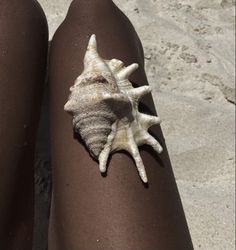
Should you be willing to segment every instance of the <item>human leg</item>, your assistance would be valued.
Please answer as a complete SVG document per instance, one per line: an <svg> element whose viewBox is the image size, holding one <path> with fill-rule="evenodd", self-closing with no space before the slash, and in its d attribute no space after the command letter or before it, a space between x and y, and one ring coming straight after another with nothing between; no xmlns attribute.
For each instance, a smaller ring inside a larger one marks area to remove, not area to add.
<svg viewBox="0 0 236 250"><path fill-rule="evenodd" d="M49 250L68 249L72 250L77 249L91 250L100 249L123 249L127 250L140 249L166 249L171 250L192 249L192 245L166 147L160 126L156 126L151 131L159 139L165 150L158 158L152 150L146 146L141 148L141 155L147 170L149 181L149 186L142 185L132 160L124 151L113 155L109 165L107 177L101 177L97 164L90 156L83 145L73 138L71 118L63 111L63 107L67 100L70 88L73 84L76 78L83 71L83 59L90 34L97 34L98 49L102 57L108 59L114 58L121 59L127 65L135 62L140 64L140 69L131 76L131 80L136 87L148 84L144 69L144 58L141 43L133 27L124 14L109 0L98 1L92 0L87 1L79 0L73 2L66 19L57 32L53 39L50 60L51 110L51 133L53 176L53 194L50 223L49 244ZM141 108L155 115L155 110L152 98L149 94L142 101Z"/></svg>
<svg viewBox="0 0 236 250"><path fill-rule="evenodd" d="M32 249L33 217L34 174L33 169L35 136L39 117L39 111L42 89L45 77L48 39L48 31L45 17L38 4L31 0L15 1L0 0L0 102L1 106L0 115L0 173L0 248L9 250L14 249Z"/></svg>

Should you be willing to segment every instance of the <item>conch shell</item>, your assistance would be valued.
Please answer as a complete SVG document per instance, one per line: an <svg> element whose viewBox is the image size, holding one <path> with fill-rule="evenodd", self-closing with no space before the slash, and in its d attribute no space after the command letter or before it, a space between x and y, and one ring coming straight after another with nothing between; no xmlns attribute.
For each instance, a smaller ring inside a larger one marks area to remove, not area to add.
<svg viewBox="0 0 236 250"><path fill-rule="evenodd" d="M159 117L143 114L138 111L138 104L141 97L151 92L150 86L145 86L134 88L128 79L131 74L138 68L138 64L133 64L127 67L125 67L123 62L117 59L105 60L100 57L97 51L96 35L92 35L90 39L84 59L84 71L76 80L74 86L70 87L71 94L68 101L63 108L73 116L73 126L75 131L79 133L87 146L91 155L99 161L99 168L102 173L106 172L108 158L110 153L121 150L126 150L131 154L136 164L140 176L144 184L148 182L144 165L139 152L138 146L145 144L151 145L156 152L161 153L163 149L156 139L148 133L148 129L153 125L161 123Z"/></svg>

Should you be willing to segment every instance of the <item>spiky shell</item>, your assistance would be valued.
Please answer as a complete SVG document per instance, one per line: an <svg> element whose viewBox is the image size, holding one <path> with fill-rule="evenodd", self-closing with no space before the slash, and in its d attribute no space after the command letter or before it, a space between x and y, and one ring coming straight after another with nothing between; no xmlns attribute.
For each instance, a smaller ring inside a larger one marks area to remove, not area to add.
<svg viewBox="0 0 236 250"><path fill-rule="evenodd" d="M139 151L138 146L145 144L152 146L157 153L161 153L163 149L156 139L148 133L148 129L153 125L161 123L159 117L143 114L138 111L138 105L141 97L151 92L150 86L145 86L134 88L129 80L129 76L138 68L138 64L132 64L126 68L122 61L115 59L109 60L105 60L100 57L97 51L96 35L92 35L90 39L84 59L84 71L76 80L74 86L70 88L71 92L69 99L64 108L67 112L71 113L73 117L73 126L76 132L80 133L81 137L85 142L92 156L99 160L99 167L101 172L106 172L107 168L107 161L110 153L120 150L126 150L131 154L135 161L140 176L143 182L148 183L146 172Z"/></svg>

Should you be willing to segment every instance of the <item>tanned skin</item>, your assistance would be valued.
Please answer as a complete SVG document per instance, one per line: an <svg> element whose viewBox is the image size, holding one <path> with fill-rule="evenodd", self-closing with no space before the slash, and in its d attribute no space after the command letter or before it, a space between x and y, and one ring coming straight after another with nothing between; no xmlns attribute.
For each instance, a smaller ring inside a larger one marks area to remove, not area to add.
<svg viewBox="0 0 236 250"><path fill-rule="evenodd" d="M136 87L148 84L144 69L144 58L142 46L139 38L128 18L117 8L111 0L74 0L70 8L67 17L54 36L51 47L49 76L50 88L51 141L52 149L53 185L53 194L51 210L49 238L49 250L75 250L79 249L88 250L107 249L122 250L193 250L192 244L180 199L164 139L160 126L156 126L151 129L152 134L159 140L164 148L164 152L158 156L148 145L140 148L142 158L148 174L149 184L145 186L141 181L132 158L126 152L119 152L113 155L110 160L107 176L102 176L99 171L98 163L93 160L78 136L73 133L71 118L62 108L68 99L69 89L83 70L83 60L89 38L92 34L96 34L98 43L98 50L101 56L106 59L116 58L124 61L126 65L137 63L141 66L130 78ZM151 95L147 95L141 102L140 109L145 112L155 115L156 113Z"/></svg>
<svg viewBox="0 0 236 250"><path fill-rule="evenodd" d="M35 140L39 116L41 98L46 72L46 67L48 43L48 30L45 16L37 2L30 0L0 0L0 103L1 107L0 112L0 175L0 249L9 250L32 250L33 229L34 191L34 154Z"/></svg>

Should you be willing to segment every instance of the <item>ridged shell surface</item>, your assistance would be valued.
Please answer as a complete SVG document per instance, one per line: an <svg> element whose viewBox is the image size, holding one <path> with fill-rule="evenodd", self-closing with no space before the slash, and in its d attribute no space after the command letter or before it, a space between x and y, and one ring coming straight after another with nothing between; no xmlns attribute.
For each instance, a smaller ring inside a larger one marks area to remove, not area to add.
<svg viewBox="0 0 236 250"><path fill-rule="evenodd" d="M110 153L120 150L126 150L133 156L140 176L143 182L147 182L147 175L141 157L139 153L138 146L145 144L152 146L158 153L162 152L162 148L155 138L151 136L148 132L150 126L161 123L159 117L143 114L138 111L138 103L142 96L151 92L150 86L143 86L138 88L134 88L128 78L139 66L136 64L125 67L123 62L117 59L105 60L100 57L97 51L96 37L93 34L90 39L84 59L84 70L81 75L77 78L73 86L70 88L71 94L68 101L65 105L65 110L73 115L73 124L74 130L80 134L92 156L98 160L101 173L107 171L107 161Z"/></svg>
<svg viewBox="0 0 236 250"><path fill-rule="evenodd" d="M89 149L91 153L95 158L99 156L105 145L107 141L107 138L111 132L112 125L116 120L116 116L109 105L103 101L103 97L104 93L110 94L109 89L104 89L104 84L106 84L105 78L95 76L94 78L92 77L85 79L91 83L90 85L82 84L77 86L75 91L72 92L71 98L74 100L78 100L79 104L76 110L76 114L73 118L73 124L75 131L79 133Z"/></svg>

